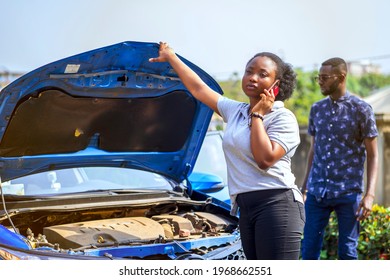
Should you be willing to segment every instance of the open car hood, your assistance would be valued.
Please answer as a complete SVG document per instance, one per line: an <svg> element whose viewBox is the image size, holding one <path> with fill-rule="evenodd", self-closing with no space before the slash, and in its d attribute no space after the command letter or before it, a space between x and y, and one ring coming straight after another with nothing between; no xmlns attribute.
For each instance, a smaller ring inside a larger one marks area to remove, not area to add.
<svg viewBox="0 0 390 280"><path fill-rule="evenodd" d="M192 97L168 63L149 63L149 58L158 56L159 45L155 43L133 42L123 42L66 58L41 67L21 77L2 90L0 94L0 175L2 181L7 181L18 177L43 171L72 167L103 166L134 168L155 172L179 181L186 179L192 170L213 113L209 108ZM197 66L183 58L181 59L198 74L206 84L222 95L222 91L214 79Z"/></svg>

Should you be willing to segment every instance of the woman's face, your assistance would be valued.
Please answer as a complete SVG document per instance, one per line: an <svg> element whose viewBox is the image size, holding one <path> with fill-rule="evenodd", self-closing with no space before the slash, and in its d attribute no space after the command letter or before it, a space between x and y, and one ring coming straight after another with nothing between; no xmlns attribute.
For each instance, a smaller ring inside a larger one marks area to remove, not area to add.
<svg viewBox="0 0 390 280"><path fill-rule="evenodd" d="M254 57L251 61L249 61L245 69L245 72L242 79L242 88L244 92L248 97L252 98L256 98L260 97L260 94L264 92L264 89L269 89L274 82L276 77L277 66L275 62L268 57L264 56Z"/></svg>

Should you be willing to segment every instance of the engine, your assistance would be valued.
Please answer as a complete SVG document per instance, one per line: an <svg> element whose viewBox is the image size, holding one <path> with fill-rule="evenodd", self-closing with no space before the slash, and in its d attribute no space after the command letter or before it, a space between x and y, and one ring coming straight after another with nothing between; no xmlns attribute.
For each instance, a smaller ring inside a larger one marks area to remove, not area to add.
<svg viewBox="0 0 390 280"><path fill-rule="evenodd" d="M199 205L193 204L167 204L143 205L135 207L100 208L96 209L91 208L80 211L39 211L17 214L12 217L16 232L24 236L29 247L34 251L80 256L89 256L109 258L148 259L241 259L245 258L242 251L237 220L220 211L211 204ZM4 220L2 225L12 230L11 226Z"/></svg>
<svg viewBox="0 0 390 280"><path fill-rule="evenodd" d="M138 243L159 240L195 239L212 235L222 234L228 228L229 222L216 215L204 212L191 212L183 216L173 215L157 215L150 218L144 217L132 217L116 218L57 225L43 228L43 234L51 244L58 243L62 249L78 248L89 246L93 244L102 244L106 243L113 244Z"/></svg>

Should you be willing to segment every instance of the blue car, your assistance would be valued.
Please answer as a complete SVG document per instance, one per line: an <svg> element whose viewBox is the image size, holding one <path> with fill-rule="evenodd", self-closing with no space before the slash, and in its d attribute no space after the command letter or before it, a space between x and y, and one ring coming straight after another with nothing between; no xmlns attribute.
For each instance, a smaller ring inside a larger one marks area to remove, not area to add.
<svg viewBox="0 0 390 280"><path fill-rule="evenodd" d="M223 131L213 130L207 132L192 173L189 178L192 183L192 188L211 196L214 200L214 202L230 211L231 206L229 193L227 183L227 168L222 145L223 135Z"/></svg>
<svg viewBox="0 0 390 280"><path fill-rule="evenodd" d="M27 260L50 259L140 259L144 260L187 259L243 259L237 219L229 215L229 210L223 201L211 197L206 189L221 189L221 177L211 174L196 174L190 179L212 115L210 109L193 98L168 63L149 63L147 59L157 56L159 45L155 43L123 42L69 57L41 67L19 78L0 91L0 173L1 179L0 196L0 259L23 259ZM182 58L210 87L222 94L220 87L207 73L186 59Z"/></svg>

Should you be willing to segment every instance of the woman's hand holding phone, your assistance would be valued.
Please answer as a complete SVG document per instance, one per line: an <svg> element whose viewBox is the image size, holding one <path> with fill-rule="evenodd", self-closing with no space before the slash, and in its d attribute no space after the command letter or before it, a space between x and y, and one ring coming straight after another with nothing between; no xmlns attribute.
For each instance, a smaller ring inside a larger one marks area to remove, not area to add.
<svg viewBox="0 0 390 280"><path fill-rule="evenodd" d="M275 98L279 92L279 88L278 86L280 81L276 80L271 86L269 89L264 89L264 92L260 94L260 98L257 104L252 108L252 112L256 112L262 115L266 115L272 109Z"/></svg>
<svg viewBox="0 0 390 280"><path fill-rule="evenodd" d="M278 80L276 80L267 91L274 94L275 99L278 94L279 92L279 85L280 81Z"/></svg>

